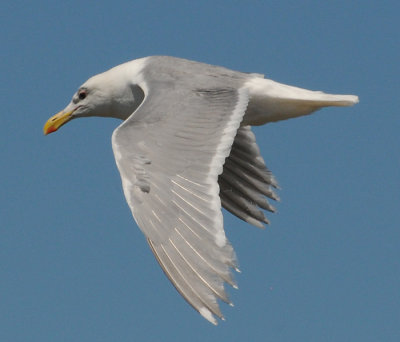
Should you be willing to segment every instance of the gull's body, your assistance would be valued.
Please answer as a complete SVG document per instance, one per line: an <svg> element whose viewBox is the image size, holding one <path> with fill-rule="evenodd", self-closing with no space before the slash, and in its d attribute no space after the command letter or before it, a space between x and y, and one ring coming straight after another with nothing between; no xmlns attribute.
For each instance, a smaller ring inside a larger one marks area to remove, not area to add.
<svg viewBox="0 0 400 342"><path fill-rule="evenodd" d="M123 64L91 78L81 86L69 105L45 124L45 134L52 132L71 119L86 116L116 117L125 121L112 134L112 144L118 168L120 172L125 196L136 222L145 235L152 250L164 271L181 295L208 320L215 324L214 314L223 319L217 299L230 303L224 288L224 281L236 287L230 271L236 264L234 252L224 233L221 205L240 218L258 227L268 222L262 209L275 211L265 198L278 199L273 190L277 184L261 156L250 126L263 124L309 114L320 108L328 106L349 106L359 101L354 95L332 95L288 86L266 79L262 75L242 73L223 68L171 57L147 57Z"/></svg>

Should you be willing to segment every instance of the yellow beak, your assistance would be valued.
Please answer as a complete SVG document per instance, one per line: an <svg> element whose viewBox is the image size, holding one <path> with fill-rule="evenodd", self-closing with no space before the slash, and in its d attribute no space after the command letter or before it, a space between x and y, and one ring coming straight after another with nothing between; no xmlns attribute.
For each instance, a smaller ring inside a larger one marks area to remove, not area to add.
<svg viewBox="0 0 400 342"><path fill-rule="evenodd" d="M71 119L73 111L66 112L62 111L55 115L48 119L48 120L45 124L43 130L45 135L49 134L56 131L63 125Z"/></svg>

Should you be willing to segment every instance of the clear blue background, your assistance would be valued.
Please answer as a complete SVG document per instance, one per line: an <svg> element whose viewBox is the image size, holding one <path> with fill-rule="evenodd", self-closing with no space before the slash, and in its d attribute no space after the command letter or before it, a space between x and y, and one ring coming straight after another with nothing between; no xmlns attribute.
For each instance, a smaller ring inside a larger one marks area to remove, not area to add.
<svg viewBox="0 0 400 342"><path fill-rule="evenodd" d="M400 341L400 218L399 21L400 5L397 1L66 1L12 1L1 3L1 69L0 310L0 342L31 341L341 341ZM119 124L118 120L94 118L73 121L51 136L43 137L43 122L67 104L76 88L89 77L128 60L155 54L172 55L224 66L237 70L264 73L274 80L311 89L359 95L361 102L352 108L326 108L312 116L264 126L256 130L263 156L282 186L277 214L269 215L272 223L264 232L226 214L224 227L238 254L242 273L237 275L239 290L229 290L236 307L222 306L227 320L215 327L199 316L174 290L155 261L125 202L111 148L111 132Z"/></svg>

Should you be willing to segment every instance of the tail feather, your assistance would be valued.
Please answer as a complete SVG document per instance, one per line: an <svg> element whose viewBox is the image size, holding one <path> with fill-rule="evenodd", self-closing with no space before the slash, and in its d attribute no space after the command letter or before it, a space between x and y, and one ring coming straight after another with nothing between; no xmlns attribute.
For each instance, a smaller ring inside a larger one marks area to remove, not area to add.
<svg viewBox="0 0 400 342"><path fill-rule="evenodd" d="M345 95L327 94L320 91L313 91L283 84L271 80L259 78L252 78L247 84L249 91L250 100L243 124L248 125L260 125L269 122L279 121L310 114L315 111L321 108L331 106L350 106L359 102L358 97L354 95Z"/></svg>

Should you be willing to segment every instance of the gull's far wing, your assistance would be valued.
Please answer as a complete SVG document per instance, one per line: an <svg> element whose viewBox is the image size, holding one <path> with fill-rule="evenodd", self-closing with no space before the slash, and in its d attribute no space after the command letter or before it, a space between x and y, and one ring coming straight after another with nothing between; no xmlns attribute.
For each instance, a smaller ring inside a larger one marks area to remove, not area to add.
<svg viewBox="0 0 400 342"><path fill-rule="evenodd" d="M231 268L237 268L233 248L225 237L219 192L218 177L222 172L225 159L230 153L231 147L248 103L247 89L243 88L217 86L205 89L187 89L177 83L170 87L162 87L146 90L144 100L137 110L114 131L112 142L116 160L121 176L124 193L136 222L145 235L152 250L165 273L182 296L201 314L212 323L217 324L213 315L223 318L217 299L230 303L224 288L224 282L236 286L231 274Z"/></svg>
<svg viewBox="0 0 400 342"><path fill-rule="evenodd" d="M272 174L266 166L250 126L241 126L238 130L233 143L229 156L225 161L223 168L223 172L219 177L220 195L222 206L227 210L241 219L251 224L260 228L264 228L264 223L269 223L264 214L262 208L275 213L275 208L271 205L265 197L268 197L274 200L280 200L272 189L278 187L277 182Z"/></svg>

